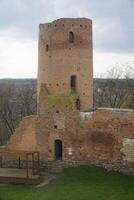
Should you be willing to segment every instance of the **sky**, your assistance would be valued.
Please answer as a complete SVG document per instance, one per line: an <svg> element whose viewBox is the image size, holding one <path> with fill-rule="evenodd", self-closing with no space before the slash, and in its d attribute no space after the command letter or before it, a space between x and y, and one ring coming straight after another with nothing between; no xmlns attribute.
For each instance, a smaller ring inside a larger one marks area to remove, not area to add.
<svg viewBox="0 0 134 200"><path fill-rule="evenodd" d="M116 65L134 61L134 0L63 0L0 0L0 78L37 78L38 56L38 27L40 23L50 22L58 18L71 17L77 18L78 17L85 17L93 20L93 43L94 65L94 78L106 73L111 68Z"/></svg>

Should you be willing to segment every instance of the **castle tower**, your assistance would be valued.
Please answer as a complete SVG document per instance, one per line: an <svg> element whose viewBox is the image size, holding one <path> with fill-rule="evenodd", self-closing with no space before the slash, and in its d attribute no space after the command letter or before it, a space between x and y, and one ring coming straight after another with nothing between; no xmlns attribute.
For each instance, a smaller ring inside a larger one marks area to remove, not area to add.
<svg viewBox="0 0 134 200"><path fill-rule="evenodd" d="M92 42L92 22L90 19L82 18L74 19L65 18L56 20L51 23L40 24L39 31L39 55L38 78L38 108L41 103L39 99L42 84L44 84L49 94L54 95L63 94L68 95L77 94L79 98L79 106L80 110L85 110L93 106L93 65Z"/></svg>

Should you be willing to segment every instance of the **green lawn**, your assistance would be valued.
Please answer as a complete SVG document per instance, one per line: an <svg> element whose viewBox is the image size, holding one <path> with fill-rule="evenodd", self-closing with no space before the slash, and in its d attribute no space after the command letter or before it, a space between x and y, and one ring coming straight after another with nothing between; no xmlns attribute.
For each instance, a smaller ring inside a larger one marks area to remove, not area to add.
<svg viewBox="0 0 134 200"><path fill-rule="evenodd" d="M35 188L34 186L16 185L0 186L0 200L134 200L134 177L128 176L123 175L115 172L107 172L103 169L91 167L79 167L75 168L69 168L64 170L64 172L58 175L58 178L53 181L48 185L41 188Z"/></svg>

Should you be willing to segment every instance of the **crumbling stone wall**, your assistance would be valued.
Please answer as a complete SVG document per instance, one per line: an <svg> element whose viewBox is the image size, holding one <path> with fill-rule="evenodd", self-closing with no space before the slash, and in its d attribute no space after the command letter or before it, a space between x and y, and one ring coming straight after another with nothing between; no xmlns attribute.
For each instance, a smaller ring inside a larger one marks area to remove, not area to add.
<svg viewBox="0 0 134 200"><path fill-rule="evenodd" d="M123 155L123 160L127 161L134 162L134 139L130 139L133 137L129 138L124 138L123 141L123 146L121 150L121 151Z"/></svg>
<svg viewBox="0 0 134 200"><path fill-rule="evenodd" d="M93 113L92 118L89 118L86 128L88 131L88 136L89 134L91 144L88 146L92 146L92 148L88 150L90 151L92 155L92 159L107 160L111 160L115 161L116 160L120 160L124 159L124 156L122 151L124 138L134 138L134 113L132 110L110 109L106 109L102 108L104 109L99 109L95 112Z"/></svg>
<svg viewBox="0 0 134 200"><path fill-rule="evenodd" d="M23 118L23 119L20 124L20 126L16 129L14 134L11 137L9 141L6 146L8 148L14 150L24 150L28 151L30 150L34 150L37 144L36 135L36 126L38 117L36 116L30 116Z"/></svg>
<svg viewBox="0 0 134 200"><path fill-rule="evenodd" d="M126 110L104 109L98 109L97 111L86 113L82 113L77 110L75 106L75 96L67 96L63 95L57 96L49 95L45 97L45 98L41 108L42 112L39 116L34 116L28 117L23 119L19 127L11 138L7 146L9 148L17 150L35 150L40 151L42 161L51 161L55 160L55 148L54 143L56 139L61 139L63 146L63 154L62 159L67 162L91 162L95 163L98 161L100 166L108 162L108 167L113 169L120 168L122 162L125 169L132 165L131 164L134 160L134 141L134 112L130 110Z"/></svg>

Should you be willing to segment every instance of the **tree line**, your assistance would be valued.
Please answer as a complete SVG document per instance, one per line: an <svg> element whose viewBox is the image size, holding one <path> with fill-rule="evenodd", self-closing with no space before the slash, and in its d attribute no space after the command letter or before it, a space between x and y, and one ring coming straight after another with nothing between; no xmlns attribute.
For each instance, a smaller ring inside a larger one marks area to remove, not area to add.
<svg viewBox="0 0 134 200"><path fill-rule="evenodd" d="M94 106L97 107L102 107L121 108L127 108L134 109L134 65L130 63L126 63L128 64L124 66L120 65L117 66L112 68L106 73L105 78L95 79L94 82Z"/></svg>

